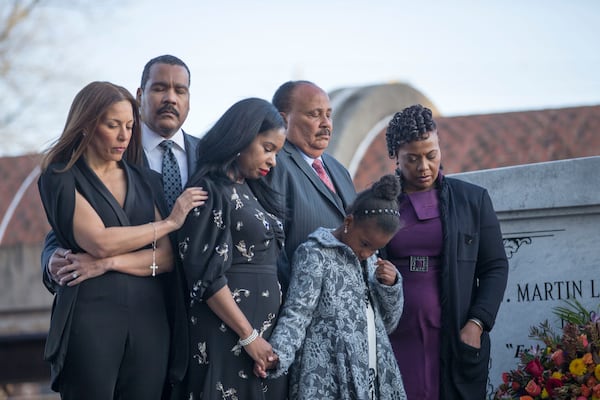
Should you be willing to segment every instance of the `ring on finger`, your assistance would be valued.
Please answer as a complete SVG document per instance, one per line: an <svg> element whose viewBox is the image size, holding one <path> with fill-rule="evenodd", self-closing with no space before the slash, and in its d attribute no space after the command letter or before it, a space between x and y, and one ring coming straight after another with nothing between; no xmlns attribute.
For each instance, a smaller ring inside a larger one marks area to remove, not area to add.
<svg viewBox="0 0 600 400"><path fill-rule="evenodd" d="M76 279L78 277L78 273L77 272L73 272L72 275L73 279Z"/></svg>

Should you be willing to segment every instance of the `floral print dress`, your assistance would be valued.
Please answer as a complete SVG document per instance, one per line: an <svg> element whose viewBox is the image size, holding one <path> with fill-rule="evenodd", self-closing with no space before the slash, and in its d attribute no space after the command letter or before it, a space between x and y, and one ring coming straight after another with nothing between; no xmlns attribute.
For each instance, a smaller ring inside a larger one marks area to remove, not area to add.
<svg viewBox="0 0 600 400"><path fill-rule="evenodd" d="M277 275L276 261L283 242L282 223L274 216L266 212L257 200L247 184L218 185L207 179L200 184L209 192L209 199L203 207L192 210L179 234L179 251L190 292L189 326L190 342L190 354L186 395L188 400L207 399L241 400L248 399L285 399L287 394L287 383L285 377L274 381L257 378L253 373L254 362L239 343L237 334L218 318L206 304L206 300L226 285L243 313L260 335L268 340L277 318L281 300L281 293Z"/></svg>

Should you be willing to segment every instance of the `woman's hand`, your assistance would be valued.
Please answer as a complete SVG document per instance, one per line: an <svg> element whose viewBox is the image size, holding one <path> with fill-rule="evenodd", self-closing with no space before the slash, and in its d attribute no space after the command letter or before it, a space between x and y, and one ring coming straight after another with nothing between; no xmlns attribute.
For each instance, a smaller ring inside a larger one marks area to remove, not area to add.
<svg viewBox="0 0 600 400"><path fill-rule="evenodd" d="M170 214L166 219L174 223L178 230L183 224L190 210L196 207L202 206L208 198L208 192L204 191L201 187L192 187L184 190L180 196L177 199Z"/></svg>
<svg viewBox="0 0 600 400"><path fill-rule="evenodd" d="M375 273L376 279L382 284L389 286L393 286L397 281L397 275L398 273L395 266L389 261L378 258L376 262L377 267Z"/></svg>
<svg viewBox="0 0 600 400"><path fill-rule="evenodd" d="M478 325L471 321L467 321L467 322L460 332L460 338L462 342L472 347L477 348L481 348L481 338L482 330Z"/></svg>
<svg viewBox="0 0 600 400"><path fill-rule="evenodd" d="M263 338L260 336L249 344L244 347L245 350L255 362L254 372L257 373L257 371L261 374L256 376L264 378L266 376L266 370L270 365L278 360L278 358L273 352L271 345Z"/></svg>

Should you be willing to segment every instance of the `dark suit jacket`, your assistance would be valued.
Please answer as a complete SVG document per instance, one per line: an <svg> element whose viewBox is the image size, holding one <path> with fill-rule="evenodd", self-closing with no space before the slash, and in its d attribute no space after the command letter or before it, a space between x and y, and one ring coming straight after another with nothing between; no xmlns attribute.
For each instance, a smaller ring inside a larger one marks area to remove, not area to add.
<svg viewBox="0 0 600 400"><path fill-rule="evenodd" d="M356 195L355 189L349 173L346 168L333 157L325 153L322 156L323 163L336 189L336 194L332 193L320 179L314 170L304 159L297 147L287 141L277 156L277 164L269 178L274 189L284 196L286 208L285 231L285 250L278 261L279 278L283 288L287 290L290 274L290 261L297 247L307 239L308 235L319 227L333 228L341 225L346 214L345 209L354 199Z"/></svg>

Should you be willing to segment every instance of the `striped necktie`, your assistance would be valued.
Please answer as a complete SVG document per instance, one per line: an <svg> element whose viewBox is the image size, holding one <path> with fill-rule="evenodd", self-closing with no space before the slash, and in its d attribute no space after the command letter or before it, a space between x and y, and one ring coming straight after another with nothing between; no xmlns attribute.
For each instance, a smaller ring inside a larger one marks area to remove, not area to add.
<svg viewBox="0 0 600 400"><path fill-rule="evenodd" d="M312 166L315 170L316 171L318 176L333 193L337 192L336 191L334 186L327 174L322 163L320 159L315 159L312 164Z"/></svg>

